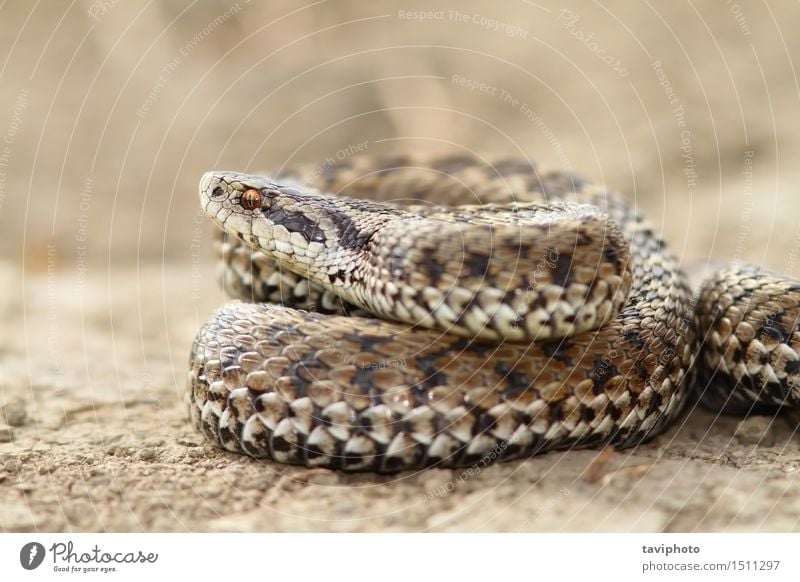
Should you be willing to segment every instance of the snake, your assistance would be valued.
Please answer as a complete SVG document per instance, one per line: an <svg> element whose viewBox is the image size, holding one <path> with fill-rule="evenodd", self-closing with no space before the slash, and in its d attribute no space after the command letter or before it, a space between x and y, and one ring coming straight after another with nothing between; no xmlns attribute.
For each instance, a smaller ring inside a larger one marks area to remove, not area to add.
<svg viewBox="0 0 800 582"><path fill-rule="evenodd" d="M222 449L276 462L346 471L391 472L484 465L558 450L636 447L671 427L695 403L726 413L744 414L800 405L800 283L758 267L734 265L707 279L695 295L677 259L644 216L623 197L569 169L544 167L522 157L485 158L474 154L400 153L349 157L287 167L269 175L214 170L201 176L199 193L202 209L214 224L221 284L232 300L218 308L198 332L191 349L184 403L191 422L209 441Z"/></svg>

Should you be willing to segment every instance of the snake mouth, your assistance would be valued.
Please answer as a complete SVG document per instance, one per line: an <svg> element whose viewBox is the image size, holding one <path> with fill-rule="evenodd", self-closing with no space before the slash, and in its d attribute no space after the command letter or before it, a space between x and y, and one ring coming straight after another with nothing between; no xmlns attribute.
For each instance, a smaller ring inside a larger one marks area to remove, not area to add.
<svg viewBox="0 0 800 582"><path fill-rule="evenodd" d="M245 176L236 172L211 171L203 174L199 184L199 196L204 213L226 232L247 242L252 236L252 216L241 204L242 193L248 189L242 182Z"/></svg>

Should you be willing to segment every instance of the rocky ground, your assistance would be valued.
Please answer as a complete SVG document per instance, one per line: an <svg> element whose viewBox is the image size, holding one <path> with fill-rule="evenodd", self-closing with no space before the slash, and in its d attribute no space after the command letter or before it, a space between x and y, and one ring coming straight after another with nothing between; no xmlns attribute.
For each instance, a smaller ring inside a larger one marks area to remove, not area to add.
<svg viewBox="0 0 800 582"><path fill-rule="evenodd" d="M7 332L0 339L4 361L0 398L0 529L7 531L720 531L790 531L800 529L800 452L794 426L788 419L751 419L743 424L696 409L684 423L651 443L626 452L573 451L502 464L469 473L440 469L392 476L352 475L276 465L214 450L188 425L181 403L187 352L197 326L220 298L216 295L190 300L192 271L184 266L146 267L115 270L114 276L87 276L78 289L44 271L27 273L22 293L0 295L0 308ZM0 270L4 288L16 288L22 279L18 269L7 264Z"/></svg>

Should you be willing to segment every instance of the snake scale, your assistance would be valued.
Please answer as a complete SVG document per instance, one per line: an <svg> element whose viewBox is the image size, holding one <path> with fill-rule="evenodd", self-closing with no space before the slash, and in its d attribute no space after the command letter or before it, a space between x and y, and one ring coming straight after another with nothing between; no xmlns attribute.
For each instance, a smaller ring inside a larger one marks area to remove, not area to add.
<svg viewBox="0 0 800 582"><path fill-rule="evenodd" d="M740 412L799 404L800 334L797 329L800 284L751 267L731 268L711 278L694 297L677 261L644 218L622 198L572 172L542 168L525 159L486 160L472 155L396 155L355 157L315 167L298 166L269 177L228 172L206 172L199 185L203 211L220 227L217 237L223 286L237 300L220 307L200 330L192 346L185 402L192 422L211 441L228 450L285 463L357 471L391 472L429 467L457 467L530 456L550 450L605 446L632 447L663 431L698 397L706 406Z"/></svg>

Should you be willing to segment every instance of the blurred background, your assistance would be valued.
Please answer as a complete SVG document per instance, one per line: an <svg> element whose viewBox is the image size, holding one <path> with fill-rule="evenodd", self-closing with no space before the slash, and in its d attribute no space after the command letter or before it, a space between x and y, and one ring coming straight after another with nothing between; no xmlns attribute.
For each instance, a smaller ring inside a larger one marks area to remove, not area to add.
<svg viewBox="0 0 800 582"><path fill-rule="evenodd" d="M33 266L45 264L49 245L56 245L60 272L79 275L78 268L105 270L107 265L135 261L190 263L195 250L196 182L206 169L266 170L294 161L324 161L362 143L365 151L469 149L485 153L526 154L549 164L576 169L635 199L685 260L740 258L787 271L786 258L798 234L797 191L800 97L798 73L800 6L797 2L552 2L273 1L268 2L167 0L144 3L92 0L49 3L10 0L0 3L0 209L3 241L0 255Z"/></svg>

